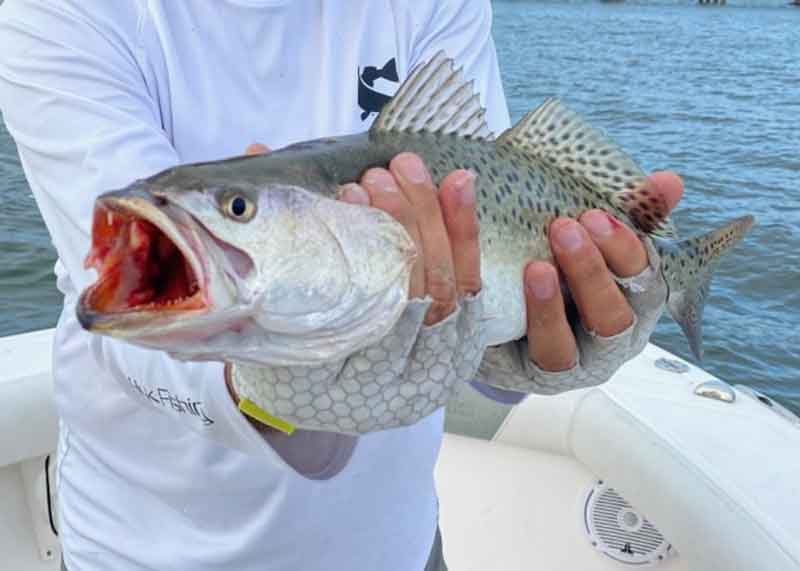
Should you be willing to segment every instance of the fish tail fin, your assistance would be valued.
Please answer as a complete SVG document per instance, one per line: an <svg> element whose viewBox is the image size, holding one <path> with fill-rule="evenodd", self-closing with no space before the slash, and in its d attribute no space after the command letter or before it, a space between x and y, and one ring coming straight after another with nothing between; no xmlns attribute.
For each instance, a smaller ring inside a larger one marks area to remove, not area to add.
<svg viewBox="0 0 800 571"><path fill-rule="evenodd" d="M702 316L712 276L720 257L739 242L747 233L754 223L754 218L748 215L730 221L718 228L706 234L686 239L672 244L662 257L662 271L669 290L667 305L670 315L680 326L688 340L692 352L699 360L703 357L702 334Z"/></svg>

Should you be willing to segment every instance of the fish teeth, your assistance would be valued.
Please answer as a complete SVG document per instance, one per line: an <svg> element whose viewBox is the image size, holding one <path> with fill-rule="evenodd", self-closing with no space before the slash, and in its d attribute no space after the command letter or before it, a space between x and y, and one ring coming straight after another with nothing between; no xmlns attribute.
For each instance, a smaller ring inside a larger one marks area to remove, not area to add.
<svg viewBox="0 0 800 571"><path fill-rule="evenodd" d="M130 245L133 249L137 249L141 247L144 242L141 232L138 227L138 224L135 222L130 225L129 236L129 241Z"/></svg>

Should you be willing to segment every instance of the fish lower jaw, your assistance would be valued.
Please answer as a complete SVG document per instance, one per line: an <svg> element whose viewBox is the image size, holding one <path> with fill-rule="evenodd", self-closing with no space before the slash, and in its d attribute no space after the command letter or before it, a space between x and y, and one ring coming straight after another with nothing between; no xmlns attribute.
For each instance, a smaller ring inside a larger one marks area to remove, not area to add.
<svg viewBox="0 0 800 571"><path fill-rule="evenodd" d="M110 313L97 312L90 309L83 303L79 303L77 310L77 317L82 326L89 331L118 338L129 339L171 334L176 330L184 328L191 322L208 314L210 310L204 306L191 309L187 308L177 309L168 306L154 307L139 307L133 310Z"/></svg>

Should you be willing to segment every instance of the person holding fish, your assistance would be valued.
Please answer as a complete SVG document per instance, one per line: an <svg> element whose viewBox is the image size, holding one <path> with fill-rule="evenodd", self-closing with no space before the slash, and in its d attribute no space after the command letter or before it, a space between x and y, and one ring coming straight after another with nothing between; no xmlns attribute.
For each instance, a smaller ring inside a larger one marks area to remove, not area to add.
<svg viewBox="0 0 800 571"><path fill-rule="evenodd" d="M463 381L498 401L517 402L527 393L552 394L603 382L645 345L668 296L665 278L688 300L699 286L679 273L684 250L659 245L654 236L671 234L667 215L682 195L682 182L672 173L645 175L626 155L558 102L550 101L511 130L492 39L489 1L449 0L414 2L231 0L213 2L64 0L15 0L0 7L0 106L59 257L55 270L65 302L54 340L55 388L61 427L58 457L59 530L67 570L135 569L317 571L333 569L400 571L444 569L433 469L443 432L443 406ZM738 237L744 223L715 237Z"/></svg>

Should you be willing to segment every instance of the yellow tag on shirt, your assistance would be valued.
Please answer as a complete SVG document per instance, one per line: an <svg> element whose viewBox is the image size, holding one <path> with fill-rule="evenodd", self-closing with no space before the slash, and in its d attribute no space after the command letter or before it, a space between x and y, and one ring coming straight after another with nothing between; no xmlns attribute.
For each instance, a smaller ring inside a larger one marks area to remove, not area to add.
<svg viewBox="0 0 800 571"><path fill-rule="evenodd" d="M238 407L241 412L259 422L263 424L290 435L294 432L295 428L292 424L268 413L262 409L258 405L245 398L239 401Z"/></svg>

